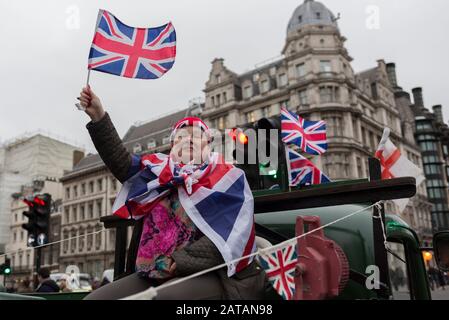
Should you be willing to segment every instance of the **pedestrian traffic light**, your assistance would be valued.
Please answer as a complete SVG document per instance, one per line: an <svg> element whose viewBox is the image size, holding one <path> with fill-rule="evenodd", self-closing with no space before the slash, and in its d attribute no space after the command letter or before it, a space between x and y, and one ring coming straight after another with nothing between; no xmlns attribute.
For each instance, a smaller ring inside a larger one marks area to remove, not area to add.
<svg viewBox="0 0 449 320"><path fill-rule="evenodd" d="M6 258L4 263L0 265L0 275L4 275L6 276L11 274L12 272L10 260L9 258Z"/></svg>
<svg viewBox="0 0 449 320"><path fill-rule="evenodd" d="M28 246L33 247L41 245L48 243L49 228L49 224L51 209L51 195L49 194L36 195L36 196L24 199L24 201L28 207L28 211L24 211L22 214L28 218L28 222L21 225L23 229L27 230L28 234Z"/></svg>

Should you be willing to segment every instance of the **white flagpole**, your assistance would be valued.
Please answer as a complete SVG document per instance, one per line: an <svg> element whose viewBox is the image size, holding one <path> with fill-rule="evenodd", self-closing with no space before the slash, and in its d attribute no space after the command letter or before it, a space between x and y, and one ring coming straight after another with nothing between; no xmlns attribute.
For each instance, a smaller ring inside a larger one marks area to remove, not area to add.
<svg viewBox="0 0 449 320"><path fill-rule="evenodd" d="M98 26L102 15L104 10L100 9L97 15L97 20L95 26L95 32L98 28ZM89 85L90 79L90 74L91 70L89 67L88 70L86 83L86 87L90 86ZM75 105L79 111L85 111L85 108L82 107L80 103L76 103Z"/></svg>
<svg viewBox="0 0 449 320"><path fill-rule="evenodd" d="M91 69L88 69L86 84L86 88L87 87L89 86L90 76ZM85 108L81 106L81 104L80 103L76 103L75 106L76 106L78 110L83 111L85 111Z"/></svg>
<svg viewBox="0 0 449 320"><path fill-rule="evenodd" d="M291 174L290 163L289 159L288 146L285 144L284 143L284 147L286 162L288 174L288 180L289 188L289 192L291 192Z"/></svg>

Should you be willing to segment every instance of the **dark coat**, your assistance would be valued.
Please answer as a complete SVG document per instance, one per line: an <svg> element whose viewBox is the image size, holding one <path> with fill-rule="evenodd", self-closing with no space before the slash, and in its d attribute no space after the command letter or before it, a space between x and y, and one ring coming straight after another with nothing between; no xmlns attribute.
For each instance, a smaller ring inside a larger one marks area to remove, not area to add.
<svg viewBox="0 0 449 320"><path fill-rule="evenodd" d="M131 154L125 148L107 112L102 119L96 122L89 122L86 126L94 144L100 156L113 175L122 183L128 176L128 172L131 166L132 160ZM268 286L266 279L265 273L257 263L253 261L248 267L231 277L228 277L225 268L216 271L220 278L224 289L224 298L229 299L263 299L265 290ZM213 242L204 236L184 248L173 253L172 257L176 263L176 276L186 276L197 272L223 263L224 261L219 251L213 243Z"/></svg>
<svg viewBox="0 0 449 320"><path fill-rule="evenodd" d="M36 292L43 292L48 293L59 292L60 290L60 288L55 281L51 279L46 279L48 280L45 280L40 284L36 290Z"/></svg>

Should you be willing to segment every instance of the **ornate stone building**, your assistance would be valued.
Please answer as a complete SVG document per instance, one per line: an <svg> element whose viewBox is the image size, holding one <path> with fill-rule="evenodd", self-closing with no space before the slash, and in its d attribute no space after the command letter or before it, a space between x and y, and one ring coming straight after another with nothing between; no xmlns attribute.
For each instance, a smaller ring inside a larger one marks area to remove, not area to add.
<svg viewBox="0 0 449 320"><path fill-rule="evenodd" d="M351 66L352 59L344 45L346 39L340 32L335 15L318 1L306 0L294 12L288 24L285 44L280 58L246 73L238 74L228 69L221 58L215 59L205 88L205 106L202 116L211 126L219 129L230 128L278 114L281 105L286 105L289 109L310 120L321 119L327 121L329 147L327 153L313 160L334 180L366 178L368 174L367 160L369 156L373 156L385 127L391 128L391 139L410 160L422 167L420 150L414 139L414 130L413 115L407 106L402 106L395 96L394 84L391 83L386 63L380 59L372 69L356 73ZM425 185L421 184L418 188L418 195L412 199L402 216L417 230L430 223L430 204L427 200ZM396 208L389 202L387 211L395 212ZM404 108L411 118L404 122ZM426 238L430 235L426 232L420 235ZM422 220L417 219L418 216L424 216Z"/></svg>

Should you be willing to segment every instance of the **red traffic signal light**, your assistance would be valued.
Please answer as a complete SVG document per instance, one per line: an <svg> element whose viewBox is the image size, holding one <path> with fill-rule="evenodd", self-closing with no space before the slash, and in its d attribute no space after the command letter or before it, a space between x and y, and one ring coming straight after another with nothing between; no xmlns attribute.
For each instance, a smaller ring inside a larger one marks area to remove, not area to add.
<svg viewBox="0 0 449 320"><path fill-rule="evenodd" d="M46 202L38 197L36 197L38 196L34 197L33 202L38 205L43 206L47 205L46 204Z"/></svg>
<svg viewBox="0 0 449 320"><path fill-rule="evenodd" d="M237 128L233 128L229 133L229 135L233 140L245 145L248 144L248 137L241 129Z"/></svg>

